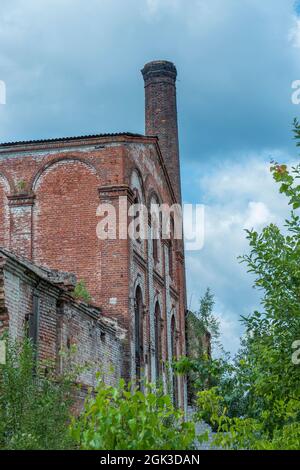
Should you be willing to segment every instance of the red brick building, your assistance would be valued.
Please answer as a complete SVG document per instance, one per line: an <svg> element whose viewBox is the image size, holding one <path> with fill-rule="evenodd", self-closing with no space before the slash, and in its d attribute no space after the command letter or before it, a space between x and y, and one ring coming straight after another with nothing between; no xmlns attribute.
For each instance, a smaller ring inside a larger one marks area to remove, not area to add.
<svg viewBox="0 0 300 470"><path fill-rule="evenodd" d="M183 242L176 240L134 240L117 236L114 240L99 240L96 231L98 222L97 209L100 203L108 203L118 207L120 195L129 206L138 201L149 207L153 202L168 204L181 203L176 96L176 68L171 62L155 61L146 65L142 71L145 83L146 105L146 135L119 133L0 144L0 244L9 259L9 252L14 254L14 263L28 261L33 271L35 266L51 270L74 273L78 280L84 280L92 299L93 308L99 309L104 318L117 320L120 330L127 332L122 340L122 365L118 364L120 374L131 380L146 377L153 382L160 378L167 388L169 382L175 398L182 407L186 403L185 379L174 379L170 366L173 357L185 354L185 322L186 300ZM4 300L0 306L0 319L13 322L14 311L8 312ZM48 339L41 323L37 333L39 346ZM80 321L76 341L80 343ZM18 319L19 330L22 331L22 318ZM148 232L153 229L148 219ZM116 361L120 362L120 356L116 354ZM127 226L129 219L122 222ZM58 341L54 334L53 342Z"/></svg>

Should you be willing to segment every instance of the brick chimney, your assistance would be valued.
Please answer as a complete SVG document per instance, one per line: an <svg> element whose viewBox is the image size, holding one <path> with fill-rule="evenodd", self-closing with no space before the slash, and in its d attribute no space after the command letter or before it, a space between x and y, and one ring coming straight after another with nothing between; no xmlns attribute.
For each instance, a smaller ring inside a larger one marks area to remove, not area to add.
<svg viewBox="0 0 300 470"><path fill-rule="evenodd" d="M180 170L178 132L177 110L176 91L176 83L177 71L175 65L168 61L159 60L147 63L144 67L142 73L145 83L145 111L146 135L158 136L161 150L176 197L178 202L181 203Z"/></svg>

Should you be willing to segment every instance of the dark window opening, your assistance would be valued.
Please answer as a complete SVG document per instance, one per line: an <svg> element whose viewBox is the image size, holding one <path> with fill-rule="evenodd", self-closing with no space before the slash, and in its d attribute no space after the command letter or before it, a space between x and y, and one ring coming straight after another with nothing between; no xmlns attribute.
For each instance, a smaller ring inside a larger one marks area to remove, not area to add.
<svg viewBox="0 0 300 470"><path fill-rule="evenodd" d="M156 304L154 316L155 332L155 353L156 375L157 381L158 383L162 375L162 349L161 332L162 334L161 327L161 313L159 303L157 302Z"/></svg>
<svg viewBox="0 0 300 470"><path fill-rule="evenodd" d="M153 247L153 258L156 264L159 260L158 251L158 241L157 239L153 239L152 243Z"/></svg>
<svg viewBox="0 0 300 470"><path fill-rule="evenodd" d="M140 389L141 387L142 371L144 351L143 348L143 309L142 292L139 286L136 291L135 300L135 360L136 376L137 385Z"/></svg>
<svg viewBox="0 0 300 470"><path fill-rule="evenodd" d="M172 279L173 277L173 245L171 240L170 239L168 246L168 250L169 268L169 274Z"/></svg>
<svg viewBox="0 0 300 470"><path fill-rule="evenodd" d="M135 210L134 221L135 226L136 240L137 242L141 243L140 228L140 224L138 223L140 215L140 211L139 210ZM140 204L140 200L138 195L137 192L136 193L133 203L134 205L138 205Z"/></svg>
<svg viewBox="0 0 300 470"><path fill-rule="evenodd" d="M170 221L170 238L168 246L168 250L169 266L169 273L171 278L173 278L174 274L174 230L174 222L172 218Z"/></svg>
<svg viewBox="0 0 300 470"><path fill-rule="evenodd" d="M176 324L175 317L173 314L171 322L171 343L172 355L172 359L174 362L177 358L177 337ZM177 374L173 372L173 402L175 407L179 407L178 386L178 378Z"/></svg>
<svg viewBox="0 0 300 470"><path fill-rule="evenodd" d="M158 211L157 207L159 206L159 201L155 199L155 203L151 203L151 213L150 217L151 223L152 245L152 249L153 259L155 263L158 263L160 254L159 252L159 248L161 236L161 226L162 214Z"/></svg>

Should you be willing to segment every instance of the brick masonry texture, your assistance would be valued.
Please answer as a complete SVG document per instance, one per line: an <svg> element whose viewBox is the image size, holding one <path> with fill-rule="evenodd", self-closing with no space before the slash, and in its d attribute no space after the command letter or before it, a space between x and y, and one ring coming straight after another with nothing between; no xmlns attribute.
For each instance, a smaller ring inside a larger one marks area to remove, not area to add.
<svg viewBox="0 0 300 470"><path fill-rule="evenodd" d="M169 241L158 240L158 259L154 261L152 241L135 242L129 239L99 240L95 231L99 220L96 214L99 203L109 203L118 208L118 197L122 196L129 207L136 197L148 207L153 199L170 205L181 202L175 81L177 71L172 63L159 61L145 67L143 71L146 87L146 135L122 134L92 136L44 141L13 143L0 146L0 243L10 261L16 255L15 264L16 274L12 268L5 268L0 279L0 309L2 308L2 328L8 325L13 335L22 335L26 315L33 309L34 288L21 272L20 262L30 262L31 269L42 269L38 273L50 271L74 273L78 280L84 280L91 295L91 305L83 307L70 299L60 302L61 293L58 284L52 283L40 296L39 351L42 356L57 358L58 344L66 345L73 341L79 344L82 358L91 358L109 374L110 364L114 365L114 380L121 375L134 383L136 373L135 300L137 287L141 288L143 300L143 373L148 380L155 381L157 377L154 311L158 302L161 313L161 340L163 382L166 391L172 389L172 344L176 345L176 356L185 354L185 322L186 300L184 254L182 244L175 241L172 245L173 274L169 272ZM183 408L186 404L186 379L180 378L178 386L179 403ZM102 335L100 322L113 322L108 334ZM91 385L96 378L93 368L82 381ZM176 326L175 337L171 339L171 324L174 316ZM117 328L125 332L121 340ZM102 314L93 315L93 308ZM149 233L153 230L149 219ZM1 308L1 294L5 302ZM122 224L129 225L129 219Z"/></svg>
<svg viewBox="0 0 300 470"><path fill-rule="evenodd" d="M71 295L61 276L52 276L51 272L39 268L27 261L2 249L0 253L0 333L7 328L12 338L22 338L28 329L31 318L35 315L38 326L38 334L34 340L37 347L39 359L56 364L58 371L62 371L64 367L64 358L58 352L71 350L71 346L75 346L75 353L69 357L74 364L87 366L78 378L79 382L86 387L95 385L96 372L102 373L108 383L115 383L123 374L122 368L123 346L125 335L125 331L117 325L117 322L106 318L102 315L100 310L83 303L75 301ZM34 309L34 297L38 308Z"/></svg>

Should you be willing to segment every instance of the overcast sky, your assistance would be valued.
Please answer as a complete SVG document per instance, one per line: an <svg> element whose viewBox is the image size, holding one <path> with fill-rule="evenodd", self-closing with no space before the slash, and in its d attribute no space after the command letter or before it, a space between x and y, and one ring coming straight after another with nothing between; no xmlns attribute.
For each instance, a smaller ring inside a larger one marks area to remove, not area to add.
<svg viewBox="0 0 300 470"><path fill-rule="evenodd" d="M279 195L268 170L270 160L274 158L281 162L298 161L297 152L292 141L291 124L294 117L299 115L299 108L291 103L291 83L300 78L300 23L296 15L300 9L293 0L1 0L0 23L0 79L7 83L7 104L0 106L0 142L121 131L144 132L144 91L140 70L146 62L155 59L169 59L178 67L178 101L184 202L205 203L205 244L201 252L187 252L188 301L194 309L207 286L211 287L216 296L216 312L220 319L225 347L233 352L237 349L241 332L239 314L249 314L258 304L260 296L251 289L252 279L237 261L237 256L247 251L244 229L253 227L259 229L269 222L280 222L287 212L284 197Z"/></svg>

